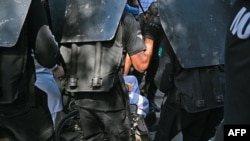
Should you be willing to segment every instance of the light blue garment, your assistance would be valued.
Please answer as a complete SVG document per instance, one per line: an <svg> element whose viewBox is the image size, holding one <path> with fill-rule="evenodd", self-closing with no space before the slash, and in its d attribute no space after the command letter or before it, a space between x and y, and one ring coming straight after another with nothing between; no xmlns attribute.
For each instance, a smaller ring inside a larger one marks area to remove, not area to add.
<svg viewBox="0 0 250 141"><path fill-rule="evenodd" d="M137 110L137 114L143 115L145 118L149 111L149 104L148 100L144 95L143 97L140 93L140 91L137 79L135 76L131 75L128 75L123 77L125 82L126 83L128 83L132 84L133 88L132 91L129 92L129 96L130 104L136 104L138 108Z"/></svg>
<svg viewBox="0 0 250 141"><path fill-rule="evenodd" d="M40 89L46 93L48 98L48 107L52 116L52 119L55 126L56 126L57 121L55 120L59 117L57 117L57 113L62 111L63 109L62 98L61 93L57 84L57 83L54 78L53 74L51 70L43 67L36 61L35 60L36 72L36 80L35 85Z"/></svg>

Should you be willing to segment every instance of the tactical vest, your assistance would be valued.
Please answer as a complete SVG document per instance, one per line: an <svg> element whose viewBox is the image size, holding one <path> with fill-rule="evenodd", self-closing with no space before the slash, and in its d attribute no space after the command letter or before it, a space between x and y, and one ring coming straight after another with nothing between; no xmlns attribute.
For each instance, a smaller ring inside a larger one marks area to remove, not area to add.
<svg viewBox="0 0 250 141"><path fill-rule="evenodd" d="M65 87L67 91L72 92L98 92L109 91L113 87L116 82L116 78L121 68L123 60L124 54L124 49L122 41L122 27L120 23L117 30L116 36L110 41L79 43L62 44L60 50L66 64L66 80Z"/></svg>
<svg viewBox="0 0 250 141"><path fill-rule="evenodd" d="M219 66L211 66L209 67L203 67L199 68L187 69L182 70L179 74L175 76L175 86L177 89L175 92L177 101L181 103L181 107L187 111L191 113L194 113L219 107L222 107L224 102L225 86L224 74L224 70Z"/></svg>

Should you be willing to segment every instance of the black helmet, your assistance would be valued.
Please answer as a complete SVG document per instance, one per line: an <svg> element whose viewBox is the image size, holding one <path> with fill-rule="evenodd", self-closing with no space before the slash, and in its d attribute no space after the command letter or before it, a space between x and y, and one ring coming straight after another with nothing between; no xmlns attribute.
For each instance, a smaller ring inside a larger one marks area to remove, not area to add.
<svg viewBox="0 0 250 141"><path fill-rule="evenodd" d="M152 16L159 16L158 13L158 3L155 1L151 3L148 9L148 10Z"/></svg>

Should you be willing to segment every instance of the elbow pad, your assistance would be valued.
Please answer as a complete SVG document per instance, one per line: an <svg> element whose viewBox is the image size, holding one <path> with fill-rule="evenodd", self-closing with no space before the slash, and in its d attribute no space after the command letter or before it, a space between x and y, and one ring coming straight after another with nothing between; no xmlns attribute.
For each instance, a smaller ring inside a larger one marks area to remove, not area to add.
<svg viewBox="0 0 250 141"><path fill-rule="evenodd" d="M151 36L154 40L161 35L162 35L163 31L163 29L160 23L159 18L160 17L155 17L154 19L150 20L143 26L143 30L144 36Z"/></svg>
<svg viewBox="0 0 250 141"><path fill-rule="evenodd" d="M35 57L39 63L40 64L44 67L49 68L50 68L54 67L57 63L57 57L59 54L59 50L58 45L54 38L54 37L51 32L48 26L47 25L43 25L39 30L37 36L35 46Z"/></svg>

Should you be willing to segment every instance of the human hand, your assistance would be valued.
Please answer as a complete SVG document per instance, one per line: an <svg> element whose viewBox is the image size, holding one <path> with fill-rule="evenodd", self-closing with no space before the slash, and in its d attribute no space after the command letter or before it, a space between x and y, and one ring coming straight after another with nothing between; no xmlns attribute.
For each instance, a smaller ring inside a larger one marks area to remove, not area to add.
<svg viewBox="0 0 250 141"><path fill-rule="evenodd" d="M65 73L63 67L60 65L59 65L53 70L53 74L55 78L59 78L59 79L63 77Z"/></svg>

